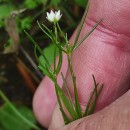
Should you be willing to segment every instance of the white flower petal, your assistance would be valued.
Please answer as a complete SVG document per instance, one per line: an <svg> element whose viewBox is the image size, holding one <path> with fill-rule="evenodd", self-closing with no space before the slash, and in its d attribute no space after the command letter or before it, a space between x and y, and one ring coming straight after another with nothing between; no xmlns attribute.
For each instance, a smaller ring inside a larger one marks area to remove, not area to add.
<svg viewBox="0 0 130 130"><path fill-rule="evenodd" d="M59 21L62 15L60 14L60 10L54 12L51 10L49 14L47 11L46 15L47 13L47 17L46 17L50 22L54 22Z"/></svg>
<svg viewBox="0 0 130 130"><path fill-rule="evenodd" d="M50 19L50 15L47 11L46 15L47 13L47 17L46 17L49 21Z"/></svg>
<svg viewBox="0 0 130 130"><path fill-rule="evenodd" d="M53 15L55 15L55 13L51 10L50 14Z"/></svg>
<svg viewBox="0 0 130 130"><path fill-rule="evenodd" d="M60 10L56 12L55 13L55 17L57 21L59 21L62 15L60 15Z"/></svg>
<svg viewBox="0 0 130 130"><path fill-rule="evenodd" d="M55 17L55 13L51 10L50 14L50 18L51 22L54 22Z"/></svg>
<svg viewBox="0 0 130 130"><path fill-rule="evenodd" d="M46 15L47 13L47 18L51 17L50 16L50 15L47 11Z"/></svg>
<svg viewBox="0 0 130 130"><path fill-rule="evenodd" d="M60 15L60 10L59 10L55 12L55 15Z"/></svg>

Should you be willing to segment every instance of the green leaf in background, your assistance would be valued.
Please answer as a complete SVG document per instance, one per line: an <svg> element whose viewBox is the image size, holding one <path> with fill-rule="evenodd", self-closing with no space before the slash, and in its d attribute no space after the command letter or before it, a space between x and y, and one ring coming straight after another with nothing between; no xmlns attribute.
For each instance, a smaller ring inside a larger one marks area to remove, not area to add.
<svg viewBox="0 0 130 130"><path fill-rule="evenodd" d="M31 25L31 17L24 17L26 18L22 19L20 25L22 30L27 29L29 29Z"/></svg>
<svg viewBox="0 0 130 130"><path fill-rule="evenodd" d="M88 0L75 0L76 3L80 6L84 8L86 7Z"/></svg>
<svg viewBox="0 0 130 130"><path fill-rule="evenodd" d="M13 110L11 109L7 103L6 103L1 107L0 108L0 130L2 129L3 130L30 130L31 128L29 125L22 120L21 119L21 118L17 116ZM24 106L20 106L22 107L18 107L18 111L24 116L31 122L34 124L36 123L36 121L33 114L31 110Z"/></svg>
<svg viewBox="0 0 130 130"><path fill-rule="evenodd" d="M53 6L57 6L61 1L62 0L51 0L50 4Z"/></svg>
<svg viewBox="0 0 130 130"><path fill-rule="evenodd" d="M0 20L5 18L9 16L10 12L14 10L14 7L11 5L5 4L1 4L0 7Z"/></svg>
<svg viewBox="0 0 130 130"><path fill-rule="evenodd" d="M45 4L46 2L46 0L25 0L24 5L25 3L25 5L28 9L32 9L36 8L39 4Z"/></svg>
<svg viewBox="0 0 130 130"><path fill-rule="evenodd" d="M48 60L51 65L54 61L54 46L56 45L53 44L51 44L43 50L43 52ZM46 62L42 56L40 56L39 59L41 62L44 67L46 64ZM57 50L56 55L58 55L58 51Z"/></svg>
<svg viewBox="0 0 130 130"><path fill-rule="evenodd" d="M37 5L36 1L34 0L25 0L25 6L30 9L34 9Z"/></svg>

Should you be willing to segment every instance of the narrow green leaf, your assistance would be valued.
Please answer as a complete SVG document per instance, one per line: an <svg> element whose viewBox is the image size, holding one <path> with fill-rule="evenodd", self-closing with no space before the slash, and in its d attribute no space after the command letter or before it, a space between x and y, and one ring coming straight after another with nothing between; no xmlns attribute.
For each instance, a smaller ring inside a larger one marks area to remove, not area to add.
<svg viewBox="0 0 130 130"><path fill-rule="evenodd" d="M87 116L89 114L90 106L91 103L95 92L95 88L97 87L94 87L94 89L91 94L88 101L85 111L83 117ZM99 85L98 83L97 86Z"/></svg>
<svg viewBox="0 0 130 130"><path fill-rule="evenodd" d="M76 111L81 119L82 116L82 112L81 107L79 101L77 88L76 83L76 77L72 77L74 78L74 91L75 99Z"/></svg>
<svg viewBox="0 0 130 130"><path fill-rule="evenodd" d="M67 33L66 32L65 39L67 45L68 43L69 42Z"/></svg>
<svg viewBox="0 0 130 130"><path fill-rule="evenodd" d="M58 22L56 24L58 28L58 30L59 30L61 34L65 41L66 39L66 37L64 33L61 29Z"/></svg>
<svg viewBox="0 0 130 130"><path fill-rule="evenodd" d="M66 125L70 123L70 121L67 116L63 110L63 109L60 108L60 110L62 114L65 124Z"/></svg>
<svg viewBox="0 0 130 130"><path fill-rule="evenodd" d="M83 27L84 22L86 18L89 8L89 4L88 2L87 7L84 14L78 29L76 37L74 43L74 47L73 47L74 49L78 41L81 31Z"/></svg>
<svg viewBox="0 0 130 130"><path fill-rule="evenodd" d="M54 81L55 83L55 89L57 97L58 102L60 107L60 110L62 114L65 124L71 123L70 122L68 118L63 109L62 102L61 104L60 96L58 90L59 85L58 85L56 81Z"/></svg>
<svg viewBox="0 0 130 130"><path fill-rule="evenodd" d="M63 90L57 85L56 87L59 95L64 105L71 116L74 120L77 119L78 119L78 115L77 114L73 109L69 101L63 92Z"/></svg>
<svg viewBox="0 0 130 130"><path fill-rule="evenodd" d="M35 44L34 50L34 54L37 61L42 67L43 68L45 69L44 64L43 66L37 55L37 51L36 53L37 49L37 46Z"/></svg>
<svg viewBox="0 0 130 130"><path fill-rule="evenodd" d="M49 77L50 77L50 75L44 66L39 59L38 55L37 57L36 48L37 50L36 44L34 48L34 53L35 57L39 64L39 69L43 71L43 73Z"/></svg>
<svg viewBox="0 0 130 130"><path fill-rule="evenodd" d="M94 111L96 106L97 100L103 88L104 84L102 84L99 89L97 93L97 96L95 93L95 98L91 108L89 112L89 115L94 113Z"/></svg>
<svg viewBox="0 0 130 130"><path fill-rule="evenodd" d="M80 41L74 46L73 50L77 49L81 44L82 42L83 44L83 42L86 38L92 34L92 33L102 21L104 19L102 19L98 21L93 28L93 29L88 32L90 33L88 33L83 37L81 41Z"/></svg>
<svg viewBox="0 0 130 130"><path fill-rule="evenodd" d="M48 34L52 34L52 32L46 25L42 24L42 26L50 33Z"/></svg>
<svg viewBox="0 0 130 130"><path fill-rule="evenodd" d="M59 72L60 72L62 64L63 59L62 52L59 48L59 59L58 64L56 70L56 72L57 76Z"/></svg>
<svg viewBox="0 0 130 130"><path fill-rule="evenodd" d="M94 90L93 90L91 95L90 96L89 100L87 104L85 112L83 116L85 116L89 115L93 113L96 106L96 104L98 97L99 96L101 91L103 87L103 83L99 89L98 91L97 88L99 84L100 83L96 83L96 79L95 79L94 75L92 75L94 83ZM92 101L93 101L92 105L90 107L90 105ZM94 95L95 93L95 98L93 99Z"/></svg>
<svg viewBox="0 0 130 130"><path fill-rule="evenodd" d="M35 40L34 42L34 40L27 31L24 30L24 31L28 37L37 48L40 53L44 58L47 64L50 68L52 70L51 66L48 60L44 54L42 50L36 42Z"/></svg>
<svg viewBox="0 0 130 130"><path fill-rule="evenodd" d="M96 95L95 96L97 97L97 86L98 88L96 81L96 80L93 74L92 75L93 79L95 88L95 93Z"/></svg>
<svg viewBox="0 0 130 130"><path fill-rule="evenodd" d="M43 27L46 28L47 28L47 30L49 33L46 32L42 27L38 21L37 22L37 23L40 29L53 41L50 31L43 23Z"/></svg>

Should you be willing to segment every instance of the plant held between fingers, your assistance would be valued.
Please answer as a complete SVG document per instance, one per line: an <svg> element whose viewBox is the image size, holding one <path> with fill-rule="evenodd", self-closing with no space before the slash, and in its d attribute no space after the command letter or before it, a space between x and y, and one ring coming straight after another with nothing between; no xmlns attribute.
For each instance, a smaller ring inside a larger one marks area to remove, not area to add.
<svg viewBox="0 0 130 130"><path fill-rule="evenodd" d="M54 45L54 56L53 54L54 59L53 64L53 68L50 64L48 60L42 50L30 35L25 31L25 32L35 46L34 51L36 58L39 64L39 67L45 75L46 75L52 80L54 84L58 102L59 104L60 110L62 114L65 124L67 124L73 121L91 114L94 113L94 108L95 110L97 100L100 94L103 87L103 84L99 85L99 83L97 83L95 78L93 74L92 76L94 83L94 88L86 105L86 107L85 111L82 111L79 101L78 93L77 89L76 78L71 61L71 55L83 42L96 28L100 23L101 23L102 19L97 22L96 24L88 34L86 34L80 41L79 38L86 16L88 11L88 8L87 8L84 15L79 27L74 43L70 43L67 36L67 33L64 33L61 28L59 24L59 20L61 19L62 15L61 13L60 15L60 11L61 10L53 12L52 9L49 14L47 11L47 17L46 17L52 24L53 22L54 29L53 31L49 29L46 25L38 23L38 25L40 28L48 37L52 42ZM63 82L67 95L65 95L63 91L57 81L57 78L60 73L61 68L63 59L63 54L64 52L67 56L68 62L68 67L70 71L72 83L73 83L74 95L74 101L72 101L72 98L66 83L65 77L61 71L61 77L62 75ZM37 51L40 52L41 55L44 59L46 63L47 64L43 64L39 59L38 54L37 56ZM64 108L67 110L70 116L68 117L64 109ZM58 53L58 62L56 62L56 61L57 51Z"/></svg>

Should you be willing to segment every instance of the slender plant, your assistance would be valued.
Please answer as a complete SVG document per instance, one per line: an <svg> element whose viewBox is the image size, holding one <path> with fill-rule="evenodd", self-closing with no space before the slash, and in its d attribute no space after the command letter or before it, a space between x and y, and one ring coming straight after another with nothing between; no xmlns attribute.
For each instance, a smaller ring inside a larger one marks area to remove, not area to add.
<svg viewBox="0 0 130 130"><path fill-rule="evenodd" d="M83 18L77 31L77 34L75 40L73 44L69 42L67 35L67 33L64 33L61 28L59 24L59 20L61 19L62 15L61 13L60 15L60 11L61 10L53 12L51 9L50 14L48 11L47 13L47 17L48 21L52 23L54 28L53 27L54 30L49 29L46 25L38 23L39 28L43 31L45 35L47 35L54 45L54 56L53 54L54 59L53 66L51 66L48 60L42 50L34 39L25 31L25 32L34 45L35 46L34 51L34 53L39 64L39 67L45 75L47 75L53 82L55 87L55 91L57 96L57 100L59 104L59 107L63 117L65 124L67 124L73 121L78 119L89 115L93 113L96 106L96 103L99 96L103 87L103 84L99 85L99 83L97 83L95 78L94 75L92 75L94 83L94 88L86 105L86 107L85 111L82 111L81 106L79 102L78 92L77 90L76 77L74 73L73 67L71 61L71 55L83 42L96 28L100 23L101 23L102 19L98 21L92 29L93 30L90 30L88 34L86 34L80 41L79 38L80 34L83 27L84 22L87 15L88 9L88 7L85 11ZM68 62L68 67L70 71L72 83L73 83L74 95L74 102L70 93L64 76L62 72L61 73L61 69L63 58L63 54L64 52L67 56ZM65 95L63 91L57 81L57 78L60 72L63 80L63 84L65 88L67 94ZM39 59L37 52L39 52L44 59L46 63L47 64L42 64L42 63ZM58 62L56 62L56 54L58 51ZM66 113L70 113L68 117Z"/></svg>

